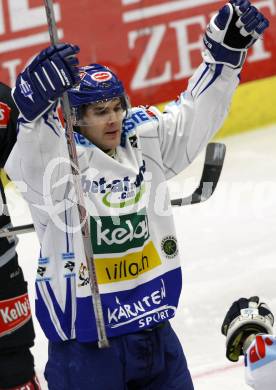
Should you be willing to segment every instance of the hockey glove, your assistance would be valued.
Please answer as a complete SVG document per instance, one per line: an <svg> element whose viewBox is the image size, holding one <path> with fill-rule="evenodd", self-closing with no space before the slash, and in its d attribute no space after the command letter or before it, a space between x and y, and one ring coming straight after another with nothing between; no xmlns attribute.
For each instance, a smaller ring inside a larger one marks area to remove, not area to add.
<svg viewBox="0 0 276 390"><path fill-rule="evenodd" d="M77 66L79 62L76 55L79 51L79 47L74 45L61 43L44 49L17 78L15 87L12 92L13 98L24 119L28 121L33 121L49 110L58 98L67 90L80 82L79 72Z"/></svg>
<svg viewBox="0 0 276 390"><path fill-rule="evenodd" d="M245 60L247 49L253 45L269 25L269 21L247 0L230 0L230 2L223 6L216 15L214 15L207 27L203 40L206 47L202 53L204 61L208 63L223 64L227 65L232 68L238 68L242 66Z"/></svg>
<svg viewBox="0 0 276 390"><path fill-rule="evenodd" d="M250 337L259 333L272 334L273 330L274 317L267 305L265 303L259 302L259 297L255 296L248 299L244 298L241 298L234 302L227 313L221 328L222 334L226 336L226 355L229 360L234 362L238 361L240 355L244 355L244 346L245 342L249 346L248 341L253 339Z"/></svg>

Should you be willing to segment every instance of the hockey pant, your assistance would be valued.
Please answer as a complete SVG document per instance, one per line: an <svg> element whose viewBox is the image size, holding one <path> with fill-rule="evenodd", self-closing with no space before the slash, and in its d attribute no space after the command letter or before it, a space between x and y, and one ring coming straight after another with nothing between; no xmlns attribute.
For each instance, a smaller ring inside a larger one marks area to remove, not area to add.
<svg viewBox="0 0 276 390"><path fill-rule="evenodd" d="M106 349L98 349L97 344L79 343L74 340L62 342L49 342L49 358L45 372L49 390L66 390L70 389L79 390L93 389L100 390L193 390L193 385L181 344L168 321L161 326L151 330L118 337L110 339L111 347Z"/></svg>

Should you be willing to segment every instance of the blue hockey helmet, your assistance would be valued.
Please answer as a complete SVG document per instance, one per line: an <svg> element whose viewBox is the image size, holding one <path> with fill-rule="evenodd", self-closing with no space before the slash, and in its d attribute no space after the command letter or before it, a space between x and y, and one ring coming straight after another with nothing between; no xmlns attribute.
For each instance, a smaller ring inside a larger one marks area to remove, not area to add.
<svg viewBox="0 0 276 390"><path fill-rule="evenodd" d="M114 73L108 68L102 65L98 64L91 64L91 65L79 68L80 72L81 81L79 85L73 88L68 91L69 100L70 100L71 107L80 107L80 106L98 102L110 100L116 97L120 97L126 98L124 87L122 83Z"/></svg>
<svg viewBox="0 0 276 390"><path fill-rule="evenodd" d="M77 86L68 91L68 95L72 111L73 121L77 132L79 126L84 125L82 119L87 105L95 103L106 102L115 98L119 98L121 102L122 108L126 115L129 107L129 101L127 97L122 83L115 74L108 67L98 64L92 64L87 66L79 68L81 81Z"/></svg>

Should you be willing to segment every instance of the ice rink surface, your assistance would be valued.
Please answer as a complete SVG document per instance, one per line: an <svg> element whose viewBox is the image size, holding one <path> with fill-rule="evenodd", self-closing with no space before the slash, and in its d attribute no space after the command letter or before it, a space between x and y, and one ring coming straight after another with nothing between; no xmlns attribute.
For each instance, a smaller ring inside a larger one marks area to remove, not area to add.
<svg viewBox="0 0 276 390"><path fill-rule="evenodd" d="M225 357L225 339L220 332L220 327L226 311L234 300L242 296L258 295L269 304L272 310L276 313L276 182L276 125L267 128L222 140L227 146L226 158L220 181L214 195L206 202L199 205L192 205L174 209L174 214L182 257L183 277L183 289L178 312L172 323L182 343L194 381L195 390L245 390L250 388L245 385L242 360L237 364L229 363ZM36 270L36 261L38 254L38 244L34 233L21 235L18 247L20 263L24 270L25 277L28 281L32 304L34 300L34 282ZM195 189L201 174L204 154L201 154L189 168L169 183L171 196L188 195ZM47 385L43 379L43 372L47 356L47 342L36 321L36 342L33 352L35 356L37 371L41 379L43 390L47 390ZM9 200L14 224L31 223L25 203L10 190Z"/></svg>

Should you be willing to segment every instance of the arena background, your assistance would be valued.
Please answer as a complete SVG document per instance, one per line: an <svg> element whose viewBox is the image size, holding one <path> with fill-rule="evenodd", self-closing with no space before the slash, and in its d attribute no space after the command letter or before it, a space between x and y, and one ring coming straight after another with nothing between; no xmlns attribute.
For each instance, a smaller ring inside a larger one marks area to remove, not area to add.
<svg viewBox="0 0 276 390"><path fill-rule="evenodd" d="M56 0L54 4L60 40L77 44L81 47L80 60L82 65L97 62L110 66L124 82L133 104L161 104L175 98L186 87L187 81L201 60L201 38L210 17L225 2L210 0L110 0L80 0L76 1ZM271 27L265 35L248 53L248 59L241 76L241 85L236 94L227 120L218 135L219 137L256 128L275 122L276 118L276 5L276 0L261 0L253 2L271 20ZM0 0L0 66L1 80L12 86L18 73L34 55L49 43L49 38L44 8L43 0Z"/></svg>

